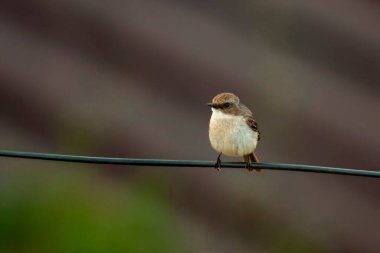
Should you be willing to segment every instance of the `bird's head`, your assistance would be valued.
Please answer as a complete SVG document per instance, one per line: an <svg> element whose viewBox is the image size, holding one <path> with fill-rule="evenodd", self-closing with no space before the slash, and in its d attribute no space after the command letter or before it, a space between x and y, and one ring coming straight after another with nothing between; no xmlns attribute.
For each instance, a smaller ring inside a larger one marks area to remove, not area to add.
<svg viewBox="0 0 380 253"><path fill-rule="evenodd" d="M220 111L227 114L236 114L240 101L238 97L232 93L220 93L213 98L212 102L207 104L208 106L212 108L213 111Z"/></svg>

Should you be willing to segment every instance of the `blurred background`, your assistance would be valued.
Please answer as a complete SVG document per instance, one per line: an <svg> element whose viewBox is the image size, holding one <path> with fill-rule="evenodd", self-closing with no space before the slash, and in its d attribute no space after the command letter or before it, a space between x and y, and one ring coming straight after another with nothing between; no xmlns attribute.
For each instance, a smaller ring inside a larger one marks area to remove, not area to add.
<svg viewBox="0 0 380 253"><path fill-rule="evenodd" d="M380 3L372 0L304 1L297 0L283 1L127 0L123 1L79 0L0 0L0 149L99 156L149 158L215 160L217 155L208 144L208 123L211 112L204 104L219 92L235 92L247 106L252 108L263 134L256 153L263 162L293 163L379 170L380 126ZM292 172L268 171L258 174L245 171L224 169L219 173L212 169L196 168L159 168L94 165L0 158L0 252L291 252L380 252L380 183L377 179ZM237 159L223 157L224 161L241 161Z"/></svg>

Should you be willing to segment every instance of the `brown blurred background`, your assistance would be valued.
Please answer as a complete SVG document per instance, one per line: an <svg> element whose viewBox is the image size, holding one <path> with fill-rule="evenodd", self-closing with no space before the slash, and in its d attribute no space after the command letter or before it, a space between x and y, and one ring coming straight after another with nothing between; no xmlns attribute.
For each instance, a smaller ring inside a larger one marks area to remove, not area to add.
<svg viewBox="0 0 380 253"><path fill-rule="evenodd" d="M262 161L319 165L379 170L380 126L380 3L372 0L354 1L253 1L148 0L138 1L62 0L0 0L0 149L101 156L153 158L214 160L217 156L208 143L208 122L211 112L205 105L217 93L227 91L236 93L246 105L253 109L262 131L262 138L257 152ZM223 170L219 174L211 169L152 168L71 164L0 158L0 252L379 252L380 206L380 181L367 178L274 171L265 171L261 174L251 174L243 170Z"/></svg>

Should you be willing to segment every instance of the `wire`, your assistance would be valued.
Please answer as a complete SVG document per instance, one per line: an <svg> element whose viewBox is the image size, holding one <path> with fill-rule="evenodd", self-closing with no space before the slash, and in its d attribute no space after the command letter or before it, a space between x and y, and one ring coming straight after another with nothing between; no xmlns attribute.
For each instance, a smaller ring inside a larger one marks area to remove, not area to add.
<svg viewBox="0 0 380 253"><path fill-rule="evenodd" d="M110 164L142 166L180 167L215 167L215 161L191 160L178 160L156 159L145 159L123 158L101 157L70 155L44 153L26 152L18 151L0 150L0 156L6 157L10 157L32 159L49 160L67 162L102 164ZM369 177L380 177L380 171L351 169L345 168L340 168L316 166L292 164L272 163L252 163L250 167L255 168L274 170L309 172L335 174ZM239 163L228 162L220 164L222 168L245 168L246 164L241 162Z"/></svg>

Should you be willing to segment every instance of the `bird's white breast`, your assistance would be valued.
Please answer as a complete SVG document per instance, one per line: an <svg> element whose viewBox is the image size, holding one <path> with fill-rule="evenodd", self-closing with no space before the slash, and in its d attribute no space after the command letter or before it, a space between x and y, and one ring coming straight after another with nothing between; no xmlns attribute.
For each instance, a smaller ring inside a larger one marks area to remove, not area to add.
<svg viewBox="0 0 380 253"><path fill-rule="evenodd" d="M209 136L212 147L219 152L229 156L241 156L246 155L251 153L255 150L257 143L258 134L254 131L248 126L244 117L242 116L237 116L224 113L220 110L212 109L213 112L210 120L209 131Z"/></svg>

